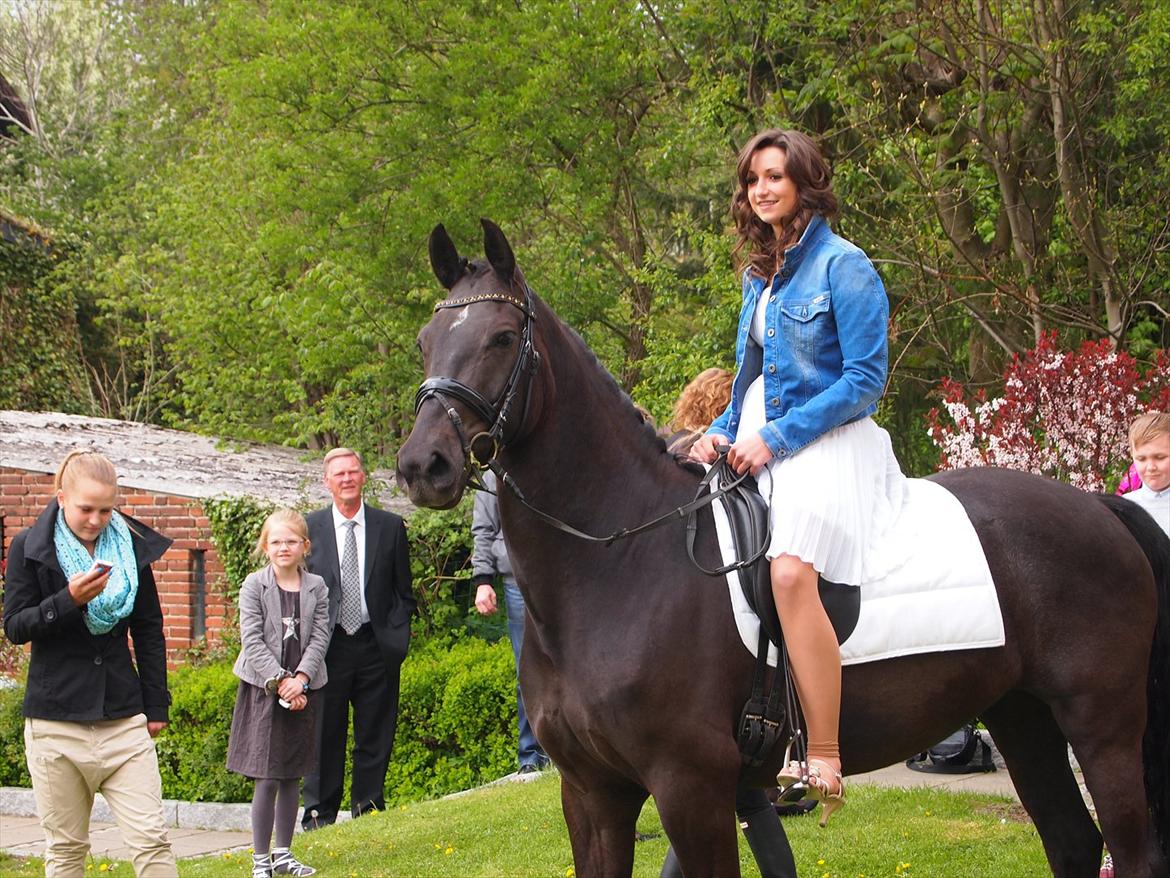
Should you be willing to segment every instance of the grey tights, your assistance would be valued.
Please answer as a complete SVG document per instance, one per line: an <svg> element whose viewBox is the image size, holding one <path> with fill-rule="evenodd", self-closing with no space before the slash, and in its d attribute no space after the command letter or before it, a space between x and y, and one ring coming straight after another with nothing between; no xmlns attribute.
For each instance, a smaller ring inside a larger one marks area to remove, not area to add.
<svg viewBox="0 0 1170 878"><path fill-rule="evenodd" d="M299 805L299 779L256 779L251 814L254 851L259 854L269 853L274 829L277 848L289 848L293 834Z"/></svg>

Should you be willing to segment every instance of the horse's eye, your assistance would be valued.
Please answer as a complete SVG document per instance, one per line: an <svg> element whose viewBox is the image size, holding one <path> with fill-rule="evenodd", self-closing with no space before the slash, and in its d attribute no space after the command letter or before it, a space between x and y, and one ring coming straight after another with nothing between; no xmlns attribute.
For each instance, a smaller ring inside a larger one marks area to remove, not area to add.
<svg viewBox="0 0 1170 878"><path fill-rule="evenodd" d="M491 347L499 347L503 348L510 347L513 343L517 333L510 331L503 331L494 336L491 342Z"/></svg>

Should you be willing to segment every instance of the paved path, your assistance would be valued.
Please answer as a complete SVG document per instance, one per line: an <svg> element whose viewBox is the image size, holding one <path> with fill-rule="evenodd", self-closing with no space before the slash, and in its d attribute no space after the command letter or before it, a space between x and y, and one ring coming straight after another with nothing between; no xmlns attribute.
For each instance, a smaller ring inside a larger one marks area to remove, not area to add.
<svg viewBox="0 0 1170 878"><path fill-rule="evenodd" d="M215 805L168 802L168 809L172 809L170 836L176 855L181 858L198 857L248 849L251 845L247 804ZM953 791L1016 797L1006 770L968 775L933 774L911 771L900 763L874 772L850 776L850 784L875 784L892 787L930 787ZM4 787L0 792L0 849L17 856L41 856L43 852L43 836L32 805L31 791ZM101 796L96 801L91 833L93 855L115 859L129 859L129 854Z"/></svg>
<svg viewBox="0 0 1170 878"><path fill-rule="evenodd" d="M190 803L167 800L163 803L169 826L168 834L176 855L180 857L197 857L229 851L250 849L251 845L249 804L224 804ZM31 790L19 788L0 788L0 850L16 856L44 856L44 835L40 827ZM127 861L131 857L104 799L99 793L95 800L90 829L91 851L94 856Z"/></svg>
<svg viewBox="0 0 1170 878"><path fill-rule="evenodd" d="M203 856L228 851L247 849L251 847L251 833L245 832L172 827L168 833L175 855L182 858ZM6 853L23 857L31 856L42 857L44 850L44 834L36 817L0 815L0 845ZM130 853L123 843L121 834L116 825L102 822L93 822L90 833L92 856L119 860L129 860Z"/></svg>

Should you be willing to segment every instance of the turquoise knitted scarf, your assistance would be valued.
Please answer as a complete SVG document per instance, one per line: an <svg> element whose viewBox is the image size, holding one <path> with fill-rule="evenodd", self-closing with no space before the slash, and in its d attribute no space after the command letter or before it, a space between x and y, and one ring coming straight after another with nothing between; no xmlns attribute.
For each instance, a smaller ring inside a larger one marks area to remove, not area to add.
<svg viewBox="0 0 1170 878"><path fill-rule="evenodd" d="M89 571L95 558L111 561L114 565L105 588L86 605L87 612L82 615L87 627L92 634L106 634L120 621L130 615L133 610L139 583L136 558L129 529L123 517L116 511L112 512L111 520L99 535L92 557L66 524L63 511L59 511L55 524L54 541L58 561L67 579L76 574Z"/></svg>

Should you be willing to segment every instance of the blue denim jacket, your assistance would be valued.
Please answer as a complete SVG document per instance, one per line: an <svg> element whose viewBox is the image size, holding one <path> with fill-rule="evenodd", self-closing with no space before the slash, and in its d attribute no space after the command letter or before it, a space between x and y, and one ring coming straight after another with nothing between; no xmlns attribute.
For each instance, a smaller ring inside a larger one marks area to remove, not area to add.
<svg viewBox="0 0 1170 878"><path fill-rule="evenodd" d="M816 215L795 246L787 251L783 268L768 282L746 270L743 280L743 301L736 342L736 370L731 401L707 432L735 438L741 418L744 396L752 381L764 371L766 425L761 430L762 438L777 458L793 454L835 427L872 414L884 389L888 366L887 327L889 308L885 289L872 263L861 249L833 233L824 218ZM760 294L769 294L766 310L766 337L763 349L752 339L749 332Z"/></svg>

